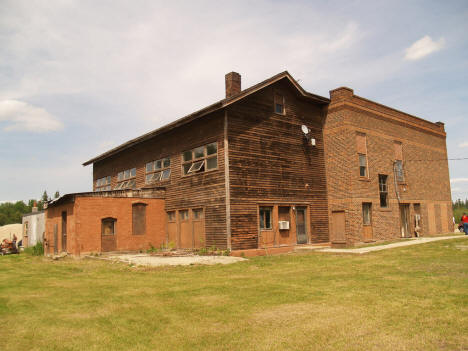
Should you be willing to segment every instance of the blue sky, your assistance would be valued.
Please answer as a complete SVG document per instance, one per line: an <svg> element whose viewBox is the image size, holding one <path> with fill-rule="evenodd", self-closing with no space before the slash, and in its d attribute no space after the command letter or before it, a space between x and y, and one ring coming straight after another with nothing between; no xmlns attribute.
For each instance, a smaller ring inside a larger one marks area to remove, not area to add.
<svg viewBox="0 0 468 351"><path fill-rule="evenodd" d="M41 197L42 191L67 193L92 190L92 167L82 167L83 162L123 142L223 98L225 72L236 71L241 74L244 88L287 69L306 90L323 96L336 87L349 86L359 95L432 121L443 121L446 127L449 158L468 157L468 1L462 1L229 1L51 1L1 0L0 25L0 202ZM449 162L453 198L468 198L468 160Z"/></svg>

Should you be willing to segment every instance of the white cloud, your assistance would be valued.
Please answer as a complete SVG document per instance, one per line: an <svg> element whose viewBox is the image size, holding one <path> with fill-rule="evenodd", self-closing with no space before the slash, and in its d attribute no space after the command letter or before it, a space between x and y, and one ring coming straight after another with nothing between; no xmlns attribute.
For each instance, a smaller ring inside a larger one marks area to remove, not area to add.
<svg viewBox="0 0 468 351"><path fill-rule="evenodd" d="M464 148L468 147L468 142L462 142L464 143L460 143L458 146L458 147L463 148Z"/></svg>
<svg viewBox="0 0 468 351"><path fill-rule="evenodd" d="M426 56L443 48L445 43L445 39L441 38L437 41L433 41L431 37L427 35L415 42L408 48L406 50L405 59L410 60L417 60L421 59Z"/></svg>
<svg viewBox="0 0 468 351"><path fill-rule="evenodd" d="M468 182L468 178L454 178L449 181L452 183L457 183L464 182Z"/></svg>
<svg viewBox="0 0 468 351"><path fill-rule="evenodd" d="M14 100L5 100L0 102L0 122L6 122L7 126L3 129L6 131L19 130L23 130L40 133L58 130L63 127L62 123L54 116L42 108L34 106L25 102Z"/></svg>

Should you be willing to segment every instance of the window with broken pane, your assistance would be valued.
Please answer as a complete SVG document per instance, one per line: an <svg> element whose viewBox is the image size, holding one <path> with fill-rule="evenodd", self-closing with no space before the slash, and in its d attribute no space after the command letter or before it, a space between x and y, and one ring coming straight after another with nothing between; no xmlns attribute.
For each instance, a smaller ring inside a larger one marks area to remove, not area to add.
<svg viewBox="0 0 468 351"><path fill-rule="evenodd" d="M203 146L198 147L188 151L182 152L182 170L184 175L192 174L217 169L218 165L217 146L217 141Z"/></svg>
<svg viewBox="0 0 468 351"><path fill-rule="evenodd" d="M268 230L272 229L272 208L270 207L260 207L259 211L260 227L261 230Z"/></svg>
<svg viewBox="0 0 468 351"><path fill-rule="evenodd" d="M114 190L119 190L131 188L135 188L136 186L136 168L131 168L133 169L129 169L119 172L117 176L117 184L114 188Z"/></svg>
<svg viewBox="0 0 468 351"><path fill-rule="evenodd" d="M159 160L152 161L146 164L146 173L145 180L146 184L150 184L170 179L170 159L171 158L167 157Z"/></svg>
<svg viewBox="0 0 468 351"><path fill-rule="evenodd" d="M388 207L388 192L387 179L387 175L378 174L379 180L379 189L380 203L380 207L384 208Z"/></svg>
<svg viewBox="0 0 468 351"><path fill-rule="evenodd" d="M102 234L103 235L114 235L115 233L115 227L116 219L114 218L105 218L101 220Z"/></svg>

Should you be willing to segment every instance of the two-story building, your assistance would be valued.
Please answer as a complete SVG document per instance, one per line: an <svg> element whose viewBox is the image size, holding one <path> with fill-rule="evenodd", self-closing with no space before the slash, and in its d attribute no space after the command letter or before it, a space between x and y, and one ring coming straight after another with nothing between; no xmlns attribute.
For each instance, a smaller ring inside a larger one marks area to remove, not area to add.
<svg viewBox="0 0 468 351"><path fill-rule="evenodd" d="M293 246L303 244L331 242L338 245L351 245L358 242L413 236L415 232L424 235L451 230L451 202L444 128L442 123L432 123L356 96L350 88L340 88L330 92L330 99L306 92L288 72L283 72L245 90L241 90L241 76L232 72L226 75L226 98L163 127L129 141L84 163L93 166L93 193L67 194L52 203L47 210L47 243L49 252L67 251L73 254L122 250L142 250L152 246L168 245L187 249L213 246L235 250Z"/></svg>

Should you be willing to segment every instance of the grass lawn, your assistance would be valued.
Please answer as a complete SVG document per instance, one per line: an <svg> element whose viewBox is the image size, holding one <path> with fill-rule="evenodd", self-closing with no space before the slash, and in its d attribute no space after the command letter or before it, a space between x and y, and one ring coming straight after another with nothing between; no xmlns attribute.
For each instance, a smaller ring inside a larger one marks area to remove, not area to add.
<svg viewBox="0 0 468 351"><path fill-rule="evenodd" d="M101 261L68 259L55 261L25 255L0 257L0 324L3 336L0 346L2 350L462 350L468 350L468 240L455 239L359 255L338 255L319 253L295 254L255 258L245 262L229 265L158 268L138 268Z"/></svg>

